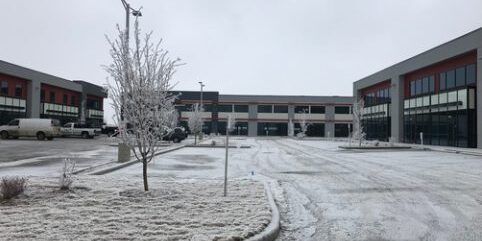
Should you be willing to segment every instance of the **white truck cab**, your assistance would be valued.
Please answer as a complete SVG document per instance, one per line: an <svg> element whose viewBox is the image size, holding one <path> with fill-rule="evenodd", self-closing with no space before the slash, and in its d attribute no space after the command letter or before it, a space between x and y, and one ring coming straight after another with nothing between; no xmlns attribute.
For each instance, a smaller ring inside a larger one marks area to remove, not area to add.
<svg viewBox="0 0 482 241"><path fill-rule="evenodd" d="M70 136L74 136L81 137L86 139L88 138L92 138L98 134L102 130L99 128L92 128L84 124L74 123L75 122L71 122L64 124L64 125L61 129L61 135L65 137Z"/></svg>
<svg viewBox="0 0 482 241"><path fill-rule="evenodd" d="M25 137L37 137L38 140L42 140L46 139L51 140L55 137L60 136L60 124L58 120L50 119L39 119L31 118L33 119L22 118L11 120L7 125L0 126L0 137L3 139Z"/></svg>

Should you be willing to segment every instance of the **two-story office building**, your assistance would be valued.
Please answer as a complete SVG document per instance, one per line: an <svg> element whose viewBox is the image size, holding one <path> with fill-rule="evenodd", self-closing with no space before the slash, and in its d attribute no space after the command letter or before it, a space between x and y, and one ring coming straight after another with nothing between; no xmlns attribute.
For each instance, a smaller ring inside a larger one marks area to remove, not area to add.
<svg viewBox="0 0 482 241"><path fill-rule="evenodd" d="M351 107L353 101L353 97L325 96L294 96L272 95L224 95L217 92L203 92L203 103L204 111L202 115L205 122L204 127L204 132L208 134L224 134L226 130L227 120L230 115L236 119L235 129L232 133L236 135L259 136L288 136L288 124L291 120L294 124L295 133L300 131L300 122L302 118L305 118L309 124L307 132L307 136L326 137L346 137L350 134L352 120ZM200 103L201 93L196 91L175 91L178 96L177 107L179 111L181 125L187 126L187 121L193 104Z"/></svg>
<svg viewBox="0 0 482 241"><path fill-rule="evenodd" d="M37 71L0 60L0 124L5 124L15 118L49 118L58 119L61 123L72 122L80 122L100 126L103 122L103 99L107 97L107 92L102 87L83 81L72 81L48 74Z"/></svg>
<svg viewBox="0 0 482 241"><path fill-rule="evenodd" d="M482 148L482 87L482 35L482 27L467 34L394 65L355 82L354 87L354 97L357 99L364 98L365 106L363 119L368 138L373 139L386 140L390 137L402 142L411 143L421 143L434 145Z"/></svg>

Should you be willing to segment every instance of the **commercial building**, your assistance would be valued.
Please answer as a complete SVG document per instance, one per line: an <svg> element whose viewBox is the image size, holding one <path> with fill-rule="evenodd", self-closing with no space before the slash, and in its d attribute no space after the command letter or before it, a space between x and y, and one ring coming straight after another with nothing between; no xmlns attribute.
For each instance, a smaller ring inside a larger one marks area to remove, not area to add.
<svg viewBox="0 0 482 241"><path fill-rule="evenodd" d="M373 139L387 140L391 137L399 141L409 143L421 143L434 145L482 148L482 27L474 31L368 76L354 83L354 97L357 99L364 98L365 106L363 120L368 138Z"/></svg>
<svg viewBox="0 0 482 241"><path fill-rule="evenodd" d="M5 124L15 118L49 118L58 119L61 123L70 122L78 122L90 124L97 126L103 124L103 99L107 97L107 93L102 87L83 81L72 81L48 74L37 71L0 60L0 124Z"/></svg>
<svg viewBox="0 0 482 241"><path fill-rule="evenodd" d="M350 134L352 120L351 107L353 101L353 97L323 96L294 96L272 95L224 95L211 91L209 92L204 92L202 97L204 110L202 114L205 122L204 127L204 133L209 134L224 134L226 130L227 120L229 115L233 115L236 121L234 135L260 136L288 136L288 124L290 120L294 123L295 134L300 131L300 127L299 122L304 116L309 124L306 135L310 136L325 137L346 137ZM193 104L200 102L201 97L201 93L196 91L176 91L177 97L176 107L179 111L181 125L187 126L187 122Z"/></svg>

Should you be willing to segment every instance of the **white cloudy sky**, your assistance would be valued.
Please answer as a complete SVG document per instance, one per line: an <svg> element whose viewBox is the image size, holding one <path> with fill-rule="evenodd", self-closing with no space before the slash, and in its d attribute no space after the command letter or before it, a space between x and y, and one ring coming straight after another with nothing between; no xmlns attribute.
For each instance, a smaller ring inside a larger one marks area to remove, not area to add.
<svg viewBox="0 0 482 241"><path fill-rule="evenodd" d="M144 30L153 30L156 38L163 38L166 47L174 57L180 57L186 64L179 69L176 78L178 85L176 89L195 90L199 88L197 82L201 80L207 84L206 89L228 94L282 94L305 95L351 95L353 81L473 30L482 26L482 0L367 0L361 1L349 0L130 0L132 7L143 6L141 25ZM107 75L101 66L109 63L108 48L104 35L114 36L116 23L124 25L124 11L120 0L1 0L0 43L0 59L69 79L81 79L98 84L105 84ZM110 117L112 111L107 111L106 118Z"/></svg>

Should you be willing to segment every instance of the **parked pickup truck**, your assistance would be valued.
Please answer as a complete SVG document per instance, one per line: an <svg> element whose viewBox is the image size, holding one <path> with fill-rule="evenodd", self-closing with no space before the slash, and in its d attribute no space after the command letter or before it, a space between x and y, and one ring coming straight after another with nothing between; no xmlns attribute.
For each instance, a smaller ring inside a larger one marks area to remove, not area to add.
<svg viewBox="0 0 482 241"><path fill-rule="evenodd" d="M86 125L77 123L69 122L70 123L66 123L61 129L61 132L63 137L72 136L76 136L81 137L86 139L88 138L92 138L102 131L101 130L100 128L93 128Z"/></svg>

